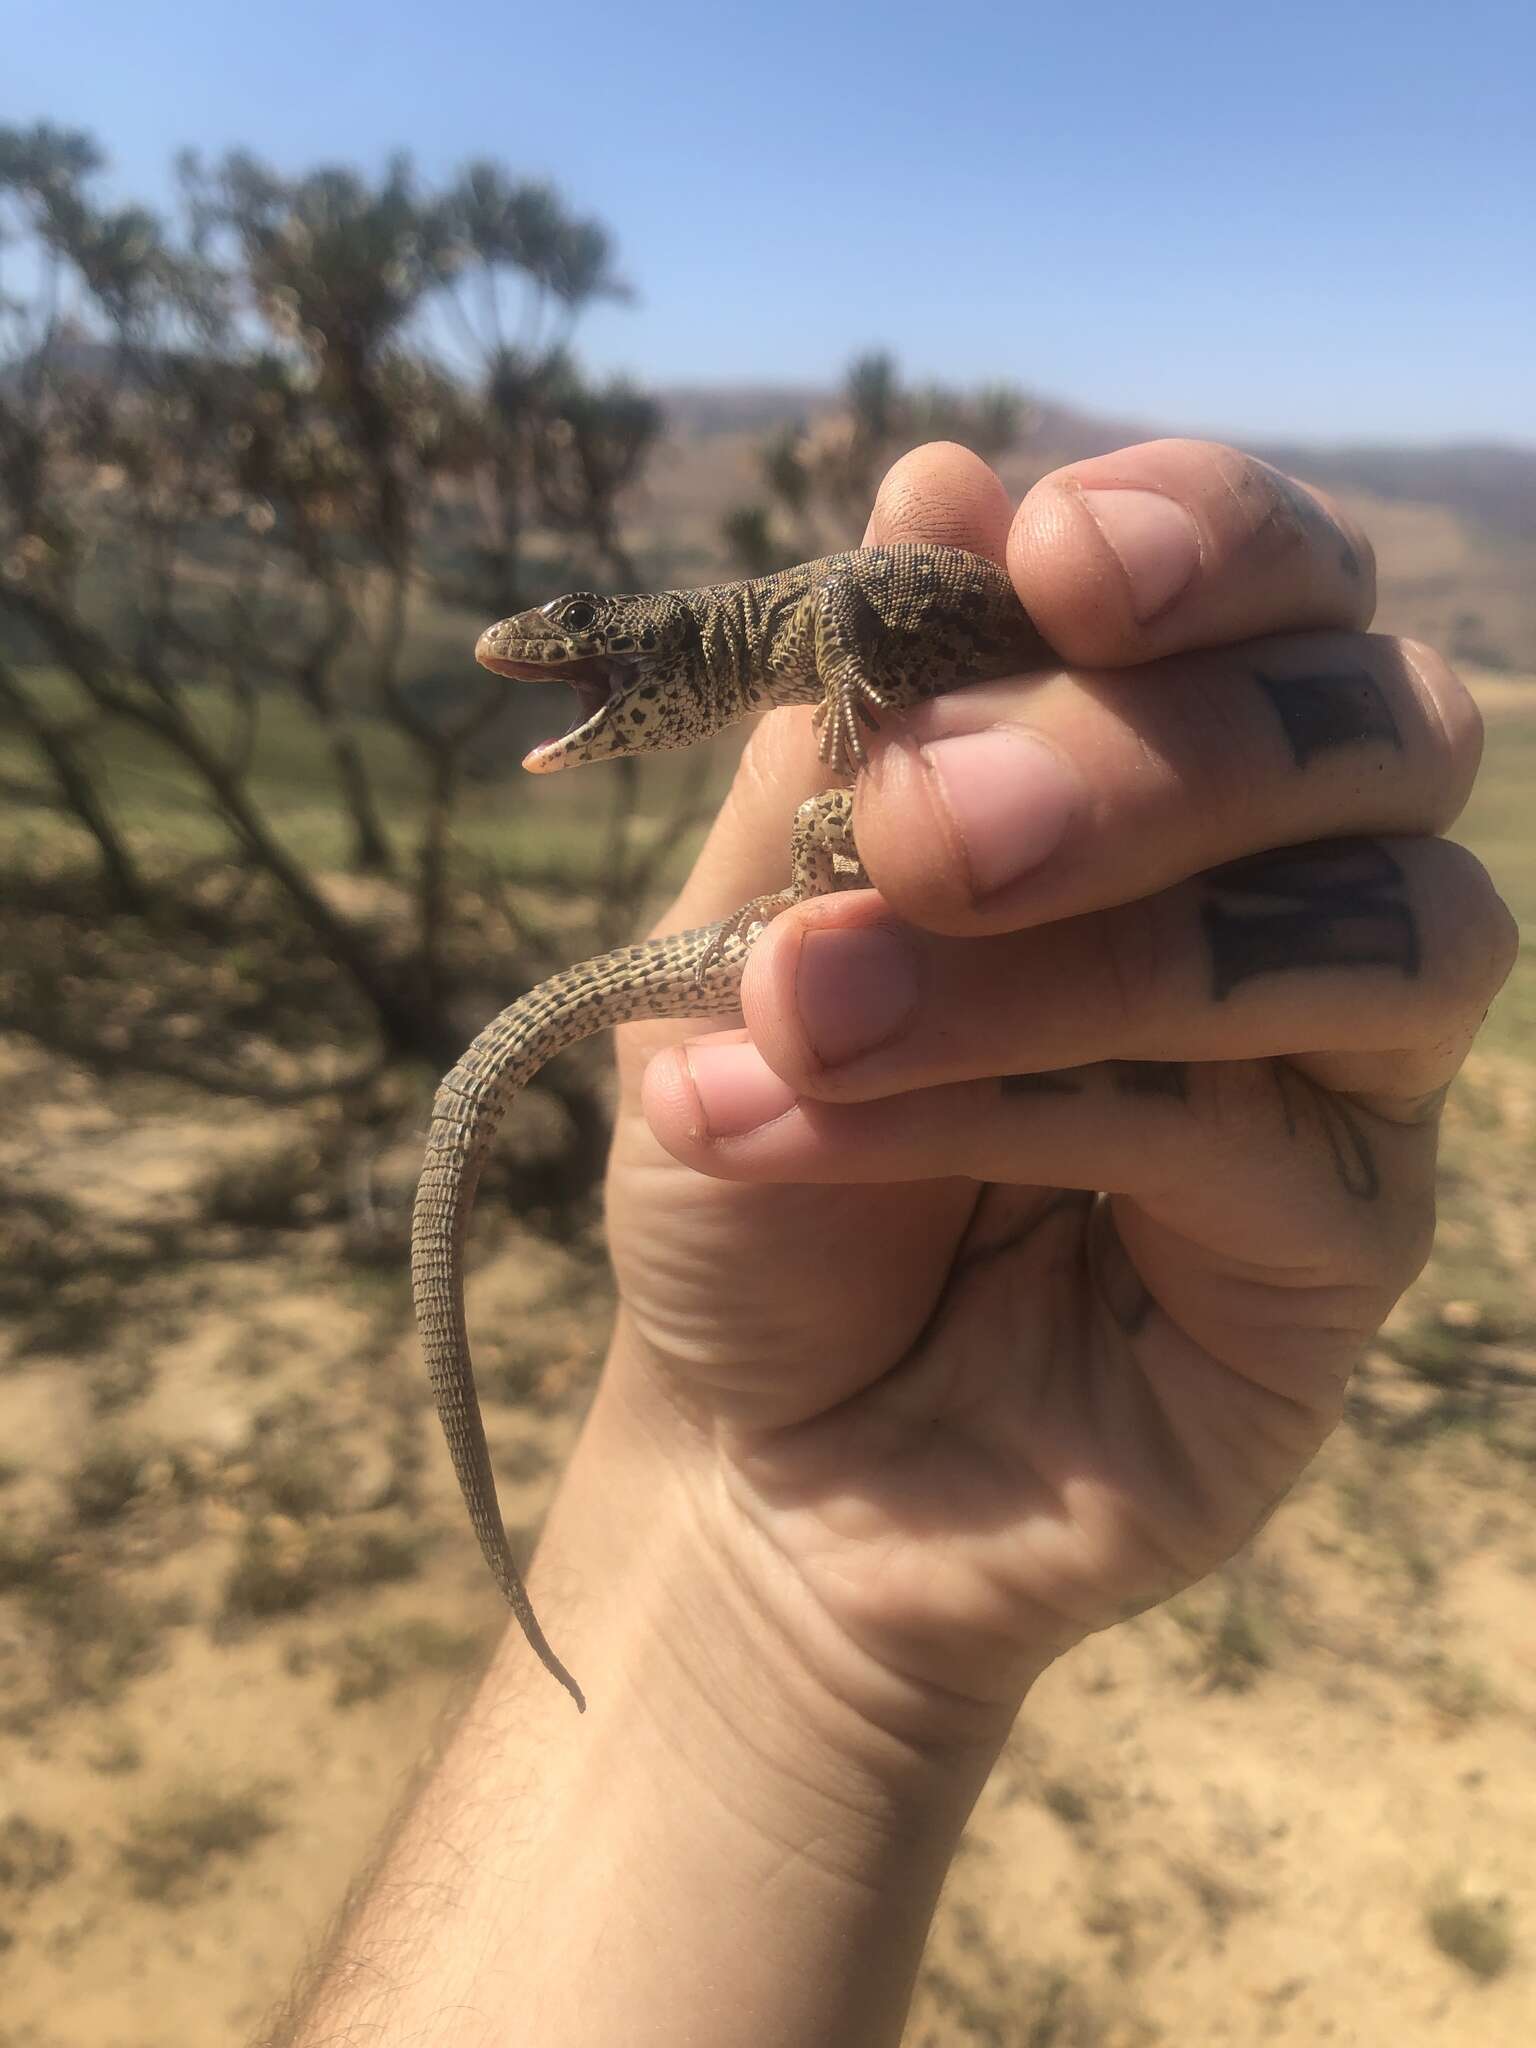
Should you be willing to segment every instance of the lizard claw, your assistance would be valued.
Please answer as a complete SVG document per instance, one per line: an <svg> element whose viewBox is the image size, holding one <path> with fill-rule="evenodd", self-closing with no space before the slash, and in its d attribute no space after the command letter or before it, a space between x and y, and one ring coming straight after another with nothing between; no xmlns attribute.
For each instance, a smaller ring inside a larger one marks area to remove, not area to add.
<svg viewBox="0 0 1536 2048"><path fill-rule="evenodd" d="M783 910L796 900L793 891L784 891L753 899L719 924L694 969L695 984L702 985L711 967L721 959L726 948L734 941L749 943Z"/></svg>
<svg viewBox="0 0 1536 2048"><path fill-rule="evenodd" d="M868 767L868 756L860 726L876 732L881 726L875 711L889 709L889 702L879 689L862 676L833 682L813 716L813 727L821 732L819 758L839 773L851 778L857 768Z"/></svg>

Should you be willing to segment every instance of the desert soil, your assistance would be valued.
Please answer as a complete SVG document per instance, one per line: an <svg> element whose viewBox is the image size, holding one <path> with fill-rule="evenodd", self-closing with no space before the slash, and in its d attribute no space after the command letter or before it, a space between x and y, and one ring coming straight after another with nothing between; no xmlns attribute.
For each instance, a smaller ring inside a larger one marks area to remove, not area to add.
<svg viewBox="0 0 1536 2048"><path fill-rule="evenodd" d="M256 1187L310 1142L303 1115L194 1102L167 1086L99 1082L14 1041L0 1070L0 1229L13 1232L0 1395L0 2048L228 2048L249 2041L323 1929L500 1625L421 1385L398 1258L363 1261L337 1221L229 1222L231 1186ZM1351 1415L1293 1498L1233 1566L1163 1610L1089 1641L1049 1675L1030 1704L966 1834L933 1936L907 2039L913 2048L1171 2043L1528 2044L1536 2011L1536 1291L1525 1193L1536 1115L1528 1068L1506 1053L1478 1053L1449 1111L1444 1229L1435 1261L1366 1363ZM513 1524L534 1528L587 1396L605 1325L599 1245L535 1236L501 1214L485 1230L473 1290L505 1507ZM415 1157L405 1142L358 1163L358 1199L399 1222Z"/></svg>

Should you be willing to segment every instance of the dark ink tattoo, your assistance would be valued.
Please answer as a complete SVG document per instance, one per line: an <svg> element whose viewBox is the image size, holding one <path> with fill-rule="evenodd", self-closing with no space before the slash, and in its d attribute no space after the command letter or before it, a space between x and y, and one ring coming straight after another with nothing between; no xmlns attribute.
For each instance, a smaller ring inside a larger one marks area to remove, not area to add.
<svg viewBox="0 0 1536 2048"><path fill-rule="evenodd" d="M1106 1061L1116 1093L1128 1096L1159 1096L1182 1101L1188 1095L1188 1071L1184 1063L1125 1060ZM1070 1069L1002 1076L998 1081L1003 1096L1048 1095L1076 1096L1084 1092L1085 1083L1074 1077Z"/></svg>
<svg viewBox="0 0 1536 2048"><path fill-rule="evenodd" d="M1037 1094L1076 1095L1082 1093L1082 1083L1069 1077L1069 1073L1058 1071L1035 1072L1001 1076L998 1084L1004 1097Z"/></svg>
<svg viewBox="0 0 1536 2048"><path fill-rule="evenodd" d="M1343 1098L1331 1092L1304 1073L1280 1060L1270 1065L1289 1136L1296 1137L1303 1118L1311 1116L1321 1128L1329 1146L1338 1179L1347 1193L1362 1201L1375 1201L1381 1192L1379 1172L1361 1114Z"/></svg>
<svg viewBox="0 0 1536 2048"><path fill-rule="evenodd" d="M1400 752L1403 743L1385 696L1374 678L1364 668L1283 678L1255 670L1254 675L1281 722L1296 765L1303 768L1314 755L1329 748L1364 742L1384 742Z"/></svg>
<svg viewBox="0 0 1536 2048"><path fill-rule="evenodd" d="M1111 1062L1116 1091L1122 1095L1147 1097L1154 1096L1184 1101L1188 1098L1188 1068L1183 1062L1167 1062L1119 1060Z"/></svg>
<svg viewBox="0 0 1536 2048"><path fill-rule="evenodd" d="M1255 464L1258 471L1266 476L1299 531L1322 550L1331 552L1340 571L1352 581L1359 582L1364 572L1357 551L1333 518L1305 486L1266 464Z"/></svg>
<svg viewBox="0 0 1536 2048"><path fill-rule="evenodd" d="M1213 999L1223 1001L1239 983L1255 976L1284 970L1385 966L1412 980L1420 971L1418 930L1404 893L1404 871L1379 843L1363 841L1322 842L1250 856L1208 873L1201 918L1211 953Z"/></svg>

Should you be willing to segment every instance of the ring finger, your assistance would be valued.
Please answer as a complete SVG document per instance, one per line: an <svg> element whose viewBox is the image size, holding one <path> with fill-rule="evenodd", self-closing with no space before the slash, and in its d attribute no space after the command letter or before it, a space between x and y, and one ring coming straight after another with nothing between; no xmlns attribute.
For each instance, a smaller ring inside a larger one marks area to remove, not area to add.
<svg viewBox="0 0 1536 2048"><path fill-rule="evenodd" d="M747 1028L768 1067L799 1095L845 1102L1015 1071L1047 1072L1104 1059L1213 1061L1301 1055L1328 1085L1410 1099L1447 1082L1514 954L1514 924L1477 860L1449 841L1417 838L1314 843L1253 854L1145 898L1076 918L981 939L957 940L901 924L872 892L812 901L770 927L752 953L742 991Z"/></svg>

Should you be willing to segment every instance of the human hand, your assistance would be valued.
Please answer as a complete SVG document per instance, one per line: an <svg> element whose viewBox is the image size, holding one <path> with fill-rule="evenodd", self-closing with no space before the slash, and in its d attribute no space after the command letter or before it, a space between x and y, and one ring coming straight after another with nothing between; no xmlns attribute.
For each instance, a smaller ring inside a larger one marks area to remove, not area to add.
<svg viewBox="0 0 1536 2048"><path fill-rule="evenodd" d="M1063 660L1057 672L970 688L885 723L856 793L856 837L875 888L786 912L755 945L742 990L747 1034L648 1024L621 1033L623 1092L608 1197L623 1316L605 1395L645 1419L720 1566L721 1597L834 1714L885 1738L967 1744L1006 1726L1036 1673L1077 1638L1191 1583L1233 1551L1281 1497L1337 1418L1348 1370L1429 1248L1438 1106L1514 953L1514 926L1477 862L1441 837L1466 800L1481 746L1476 707L1437 655L1365 632L1375 600L1369 546L1337 512L1263 465L1207 444L1163 441L1073 466L1036 486L1015 516L986 466L953 446L919 449L886 478L868 539L939 539L1006 561L1025 605ZM668 929L709 921L781 882L794 806L822 783L807 712L765 718Z"/></svg>

